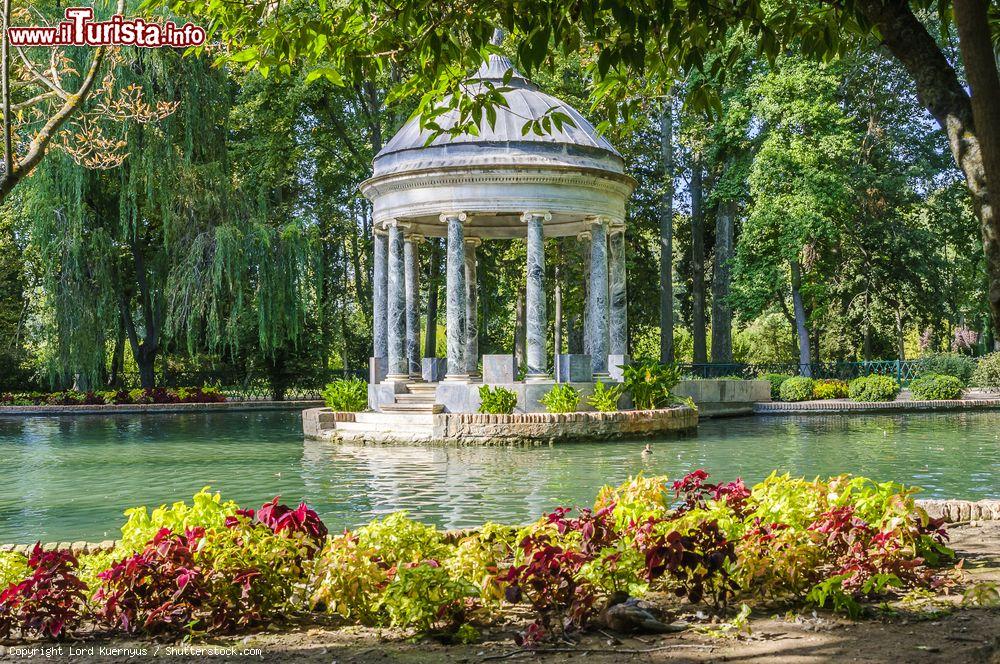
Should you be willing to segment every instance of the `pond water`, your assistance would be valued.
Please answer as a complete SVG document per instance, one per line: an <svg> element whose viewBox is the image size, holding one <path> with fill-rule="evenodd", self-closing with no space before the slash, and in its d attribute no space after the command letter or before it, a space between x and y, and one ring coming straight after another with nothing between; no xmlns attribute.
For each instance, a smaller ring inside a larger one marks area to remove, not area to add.
<svg viewBox="0 0 1000 664"><path fill-rule="evenodd" d="M419 519L447 528L468 527L488 520L523 523L556 506L589 504L600 485L619 482L639 472L677 477L702 467L720 481L742 476L748 483L760 480L774 469L811 477L848 472L923 486L924 496L975 499L1000 497L1000 412L868 416L762 417L703 421L697 436L653 442L654 454L646 460L639 454L644 442L570 444L533 448L354 447L302 440L299 412L257 412L208 414L0 418L0 543L116 539L126 507L143 504L151 506L186 499L206 484L241 503L256 506L278 493L286 503L306 500L318 510L332 531L360 524L391 511L405 509Z"/></svg>

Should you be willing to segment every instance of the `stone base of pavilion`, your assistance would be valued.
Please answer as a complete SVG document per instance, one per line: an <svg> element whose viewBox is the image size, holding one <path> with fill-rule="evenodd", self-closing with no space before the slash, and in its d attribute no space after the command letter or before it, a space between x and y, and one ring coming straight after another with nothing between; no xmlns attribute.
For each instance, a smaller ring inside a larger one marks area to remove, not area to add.
<svg viewBox="0 0 1000 664"><path fill-rule="evenodd" d="M496 415L475 413L337 412L327 408L308 409L303 412L303 429L306 438L356 444L406 445L419 444L466 446L476 445L499 446L545 445L560 442L592 442L683 435L696 432L699 412L685 405L659 410L629 410L614 412L580 412L560 414L542 413L515 413L507 415Z"/></svg>

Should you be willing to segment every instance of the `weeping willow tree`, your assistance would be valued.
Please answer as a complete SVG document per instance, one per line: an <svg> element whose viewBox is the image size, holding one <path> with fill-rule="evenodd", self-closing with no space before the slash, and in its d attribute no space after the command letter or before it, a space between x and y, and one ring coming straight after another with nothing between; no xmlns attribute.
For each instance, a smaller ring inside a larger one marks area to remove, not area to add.
<svg viewBox="0 0 1000 664"><path fill-rule="evenodd" d="M141 386L152 387L157 381L157 358L181 346L189 353L234 353L250 327L256 330L254 346L264 354L273 354L301 336L312 293L311 260L313 249L309 234L296 224L269 220L266 209L240 189L230 172L225 131L233 90L225 71L212 69L204 58L184 58L168 49L123 51L112 86L176 104L172 112L154 122L116 118L110 108L105 139L115 130L128 155L119 166L101 170L85 168L70 150L52 156L34 179L25 200L46 299L44 321L51 346L51 374L57 383L85 388L119 381L127 347L138 368Z"/></svg>

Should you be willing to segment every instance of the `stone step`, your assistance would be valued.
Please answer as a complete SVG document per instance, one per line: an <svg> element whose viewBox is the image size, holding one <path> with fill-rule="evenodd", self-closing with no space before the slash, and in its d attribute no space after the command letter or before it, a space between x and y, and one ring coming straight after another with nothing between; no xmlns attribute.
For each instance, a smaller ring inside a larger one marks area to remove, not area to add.
<svg viewBox="0 0 1000 664"><path fill-rule="evenodd" d="M397 403L424 403L433 404L435 401L435 394L411 394L401 393L394 396Z"/></svg>
<svg viewBox="0 0 1000 664"><path fill-rule="evenodd" d="M381 407L383 412L390 413L438 413L443 412L444 407L440 404L428 403L397 403L393 404L386 404Z"/></svg>
<svg viewBox="0 0 1000 664"><path fill-rule="evenodd" d="M381 433L415 434L425 434L429 435L433 433L433 424L402 424L390 422L374 423L376 422L342 422L337 424L337 431L356 433L376 432Z"/></svg>
<svg viewBox="0 0 1000 664"><path fill-rule="evenodd" d="M407 386L410 394L428 394L432 395L436 393L437 385L436 383L411 383Z"/></svg>
<svg viewBox="0 0 1000 664"><path fill-rule="evenodd" d="M391 413L364 412L355 414L355 421L359 423L364 423L379 424L384 423L406 425L432 425L434 421L433 413L429 412L425 413L421 412Z"/></svg>

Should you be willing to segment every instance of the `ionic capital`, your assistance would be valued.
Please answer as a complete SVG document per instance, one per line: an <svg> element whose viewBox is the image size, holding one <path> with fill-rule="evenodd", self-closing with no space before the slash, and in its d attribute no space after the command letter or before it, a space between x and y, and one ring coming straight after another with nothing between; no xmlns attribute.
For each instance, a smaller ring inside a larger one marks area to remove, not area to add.
<svg viewBox="0 0 1000 664"><path fill-rule="evenodd" d="M611 221L609 217L601 216L593 216L585 219L585 223L591 228L598 226L603 226L606 228L610 225Z"/></svg>
<svg viewBox="0 0 1000 664"><path fill-rule="evenodd" d="M405 241L410 243L414 245L418 245L424 243L426 239L424 235L417 233L410 233L405 236Z"/></svg>
<svg viewBox="0 0 1000 664"><path fill-rule="evenodd" d="M534 218L541 218L545 222L551 221L552 217L551 213L543 211L529 211L522 214L520 219L524 224L530 221Z"/></svg>
<svg viewBox="0 0 1000 664"><path fill-rule="evenodd" d="M456 218L461 222L465 223L469 219L469 215L466 212L455 211L451 212L444 212L439 215L439 221L443 223L447 223L450 219L454 219Z"/></svg>
<svg viewBox="0 0 1000 664"><path fill-rule="evenodd" d="M478 247L482 245L482 238L472 236L468 236L464 238L465 245L474 248Z"/></svg>
<svg viewBox="0 0 1000 664"><path fill-rule="evenodd" d="M413 225L409 222L407 222L396 219L392 219L385 222L386 229L393 228L397 228L404 231L409 229Z"/></svg>

